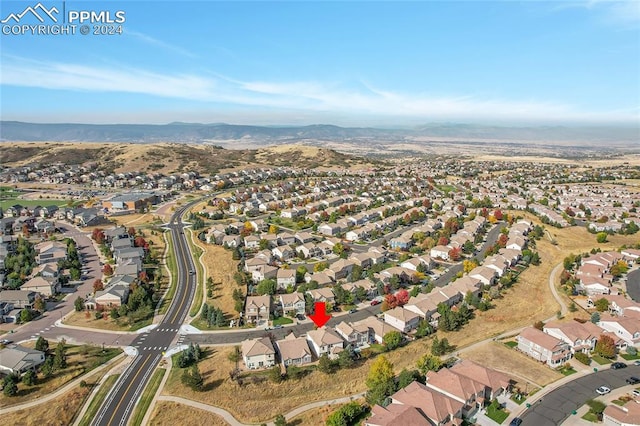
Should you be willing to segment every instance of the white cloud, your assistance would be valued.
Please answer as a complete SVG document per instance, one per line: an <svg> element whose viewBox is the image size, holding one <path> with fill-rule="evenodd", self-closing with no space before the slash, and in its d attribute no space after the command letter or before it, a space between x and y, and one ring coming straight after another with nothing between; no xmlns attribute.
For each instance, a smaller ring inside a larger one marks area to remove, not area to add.
<svg viewBox="0 0 640 426"><path fill-rule="evenodd" d="M587 9L598 17L606 24L617 27L621 29L637 29L640 24L640 1L636 0L576 0L556 3L553 9L558 10L562 10L570 8L580 8Z"/></svg>
<svg viewBox="0 0 640 426"><path fill-rule="evenodd" d="M143 33L127 29L124 33L125 36L130 36L145 43L162 48L162 49L185 56L191 58L195 58L198 56L193 53L185 49L180 47L163 41L155 38Z"/></svg>
<svg viewBox="0 0 640 426"><path fill-rule="evenodd" d="M427 120L460 119L551 121L569 120L582 121L627 121L638 120L638 110L602 112L582 112L571 106L561 103L530 100L487 99L473 96L436 97L419 93L402 93L373 87L364 83L362 89L347 88L338 84L329 84L318 82L294 82L286 83L262 81L241 81L221 76L202 76L191 74L167 74L126 67L110 68L76 64L37 61L3 55L0 78L1 85L76 91L130 93L196 101L202 108L218 104L269 109L274 112L283 110L319 114L347 114L361 116L382 116L412 118L422 118Z"/></svg>

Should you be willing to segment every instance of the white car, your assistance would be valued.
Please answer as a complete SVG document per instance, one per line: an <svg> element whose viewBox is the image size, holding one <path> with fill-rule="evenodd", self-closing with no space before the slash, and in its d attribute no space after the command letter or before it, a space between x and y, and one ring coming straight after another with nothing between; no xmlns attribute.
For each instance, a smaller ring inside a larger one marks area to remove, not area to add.
<svg viewBox="0 0 640 426"><path fill-rule="evenodd" d="M611 389L605 386L602 386L597 389L596 388L596 392L600 395L605 395L611 392Z"/></svg>

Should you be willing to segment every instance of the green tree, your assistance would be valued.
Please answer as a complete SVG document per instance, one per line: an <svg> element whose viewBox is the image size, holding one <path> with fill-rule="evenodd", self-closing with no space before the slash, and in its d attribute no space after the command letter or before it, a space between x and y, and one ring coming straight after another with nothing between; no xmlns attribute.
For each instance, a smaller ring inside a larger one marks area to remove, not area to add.
<svg viewBox="0 0 640 426"><path fill-rule="evenodd" d="M29 370L23 375L22 380L22 381L25 385L29 386L32 386L36 384L37 378L35 371L31 370Z"/></svg>
<svg viewBox="0 0 640 426"><path fill-rule="evenodd" d="M349 347L339 353L338 356L337 362L340 368L347 368L351 367L354 363L353 356L353 352L350 347Z"/></svg>
<svg viewBox="0 0 640 426"><path fill-rule="evenodd" d="M3 394L8 397L16 396L18 392L18 388L17 384L16 379L13 378L13 376L8 376L4 379L3 384Z"/></svg>
<svg viewBox="0 0 640 426"><path fill-rule="evenodd" d="M40 312L44 312L46 309L46 302L42 297L38 296L37 296L34 302L34 309Z"/></svg>
<svg viewBox="0 0 640 426"><path fill-rule="evenodd" d="M42 352L47 352L49 348L49 343L46 339L41 336L40 335L36 341L35 348L35 349Z"/></svg>
<svg viewBox="0 0 640 426"><path fill-rule="evenodd" d="M318 366L318 370L326 374L332 374L335 370L333 362L329 359L327 354L325 353L320 356Z"/></svg>
<svg viewBox="0 0 640 426"><path fill-rule="evenodd" d="M593 312L591 316L590 321L595 324L600 321L600 314L597 312Z"/></svg>
<svg viewBox="0 0 640 426"><path fill-rule="evenodd" d="M356 422L361 415L365 412L365 408L356 402L351 402L345 405L344 405L329 415L326 420L326 426L352 426L357 424Z"/></svg>
<svg viewBox="0 0 640 426"><path fill-rule="evenodd" d="M80 312L84 309L84 300L79 296L75 299L74 304L75 311Z"/></svg>
<svg viewBox="0 0 640 426"><path fill-rule="evenodd" d="M281 372L280 366L281 365L277 364L276 365L272 367L269 371L269 377L272 382L277 383L281 383L284 379L284 378Z"/></svg>
<svg viewBox="0 0 640 426"><path fill-rule="evenodd" d="M398 331L392 331L387 333L383 337L383 342L387 349L388 350L393 350L397 348L402 344L403 338L402 334Z"/></svg>
<svg viewBox="0 0 640 426"><path fill-rule="evenodd" d="M397 380L397 385L398 389L404 388L414 381L419 381L420 377L420 372L417 370L407 370L405 367L399 374Z"/></svg>
<svg viewBox="0 0 640 426"><path fill-rule="evenodd" d="M443 363L439 356L434 355L427 353L416 361L416 366L422 374L426 374L429 371L437 371L441 369L443 365Z"/></svg>
<svg viewBox="0 0 640 426"><path fill-rule="evenodd" d="M424 337L433 333L433 328L426 320L422 319L421 319L418 324L416 331L416 338L420 338Z"/></svg>
<svg viewBox="0 0 640 426"><path fill-rule="evenodd" d="M296 268L296 283L302 283L307 272L308 272L306 266L302 265L301 265Z"/></svg>
<svg viewBox="0 0 640 426"><path fill-rule="evenodd" d="M53 366L55 370L61 370L67 367L66 356L66 347L65 349L66 340L62 338L59 342L56 347L55 352L53 359Z"/></svg>
<svg viewBox="0 0 640 426"><path fill-rule="evenodd" d="M276 293L277 288L277 284L276 280L272 279L265 279L260 282L256 287L256 291L259 295L263 295L267 294L272 295Z"/></svg>
<svg viewBox="0 0 640 426"><path fill-rule="evenodd" d="M609 309L609 304L608 300L604 298L599 298L601 299L596 300L594 304L595 307L598 312L603 312Z"/></svg>
<svg viewBox="0 0 640 426"><path fill-rule="evenodd" d="M30 321L33 319L33 315L30 309L26 308L22 310L20 314L20 321L21 323L25 323Z"/></svg>
<svg viewBox="0 0 640 426"><path fill-rule="evenodd" d="M380 404L395 391L395 380L393 370L393 366L384 355L379 355L374 361L371 366L367 376L366 383L368 390L366 396L367 401L372 405L376 404Z"/></svg>
<svg viewBox="0 0 640 426"><path fill-rule="evenodd" d="M596 234L596 241L601 244L607 242L607 236L608 236L606 232L600 232Z"/></svg>
<svg viewBox="0 0 640 426"><path fill-rule="evenodd" d="M47 378L51 377L54 371L53 362L53 357L49 356L45 358L45 362L41 366L40 370L43 375L43 377Z"/></svg>
<svg viewBox="0 0 640 426"><path fill-rule="evenodd" d="M182 383L190 388L195 391L202 391L203 389L204 380L196 363L189 368L184 370L181 379Z"/></svg>
<svg viewBox="0 0 640 426"><path fill-rule="evenodd" d="M287 423L285 418L284 415L280 414L276 416L276 417L274 420L274 426L287 426Z"/></svg>

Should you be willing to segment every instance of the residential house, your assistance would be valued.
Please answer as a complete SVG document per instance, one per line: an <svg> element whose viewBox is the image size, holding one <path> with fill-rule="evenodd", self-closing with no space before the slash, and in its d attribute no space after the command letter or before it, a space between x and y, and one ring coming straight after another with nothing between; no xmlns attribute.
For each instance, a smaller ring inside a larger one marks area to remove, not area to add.
<svg viewBox="0 0 640 426"><path fill-rule="evenodd" d="M245 365L248 369L259 369L272 367L276 365L275 356L275 350L269 337L261 337L263 338L248 339L243 341L241 345L242 354Z"/></svg>
<svg viewBox="0 0 640 426"><path fill-rule="evenodd" d="M449 259L449 252L451 248L446 246L441 245L437 245L430 249L430 256L433 258L438 258L448 262Z"/></svg>
<svg viewBox="0 0 640 426"><path fill-rule="evenodd" d="M10 304L15 308L23 309L26 308L31 309L36 298L36 294L34 291L20 290L4 290L0 292L0 302L4 302Z"/></svg>
<svg viewBox="0 0 640 426"><path fill-rule="evenodd" d="M336 358L338 353L344 349L344 341L336 331L330 328L323 327L318 329L309 331L306 337L310 347L316 357L320 357L321 355L326 354L332 359Z"/></svg>
<svg viewBox="0 0 640 426"><path fill-rule="evenodd" d="M325 288L312 289L307 291L308 294L310 294L314 302L324 302L333 305L335 301L335 296L331 288Z"/></svg>
<svg viewBox="0 0 640 426"><path fill-rule="evenodd" d="M276 341L276 345L280 358L282 364L286 367L293 365L297 366L307 364L312 361L312 354L307 341L305 337L295 337L294 333L289 333L283 340Z"/></svg>
<svg viewBox="0 0 640 426"><path fill-rule="evenodd" d="M246 298L245 313L246 322L255 323L265 322L269 320L269 315L272 311L271 298L268 294L261 296L249 296Z"/></svg>
<svg viewBox="0 0 640 426"><path fill-rule="evenodd" d="M260 244L260 239L258 236L254 235L249 235L244 238L244 246L248 249L255 249L259 248Z"/></svg>
<svg viewBox="0 0 640 426"><path fill-rule="evenodd" d="M405 309L413 312L419 315L421 319L425 320L435 327L437 326L440 315L438 312L437 306L428 295L421 294L416 297L411 297L408 302L404 307Z"/></svg>
<svg viewBox="0 0 640 426"><path fill-rule="evenodd" d="M614 317L608 314L603 314L597 324L602 329L610 332L620 339L621 339L629 346L640 347L640 319L636 318L622 317Z"/></svg>
<svg viewBox="0 0 640 426"><path fill-rule="evenodd" d="M416 328L421 317L419 314L411 310L399 306L395 308L384 312L384 319L386 323L406 333Z"/></svg>
<svg viewBox="0 0 640 426"><path fill-rule="evenodd" d="M355 263L348 259L339 259L339 260L330 265L328 269L324 270L326 274L335 281L346 279L351 272Z"/></svg>
<svg viewBox="0 0 640 426"><path fill-rule="evenodd" d="M364 422L366 426L423 425L453 425L462 423L463 411L465 404L452 396L429 388L421 383L415 381L390 396L391 403L384 408L378 405L374 406L372 410L373 415Z"/></svg>
<svg viewBox="0 0 640 426"><path fill-rule="evenodd" d="M496 270L486 266L478 266L469 272L468 276L472 278L476 278L485 285L492 285L496 283L497 279L497 274L498 274Z"/></svg>
<svg viewBox="0 0 640 426"><path fill-rule="evenodd" d="M282 261L285 262L292 259L296 256L296 252L288 245L283 245L285 246L279 246L272 249L272 252L273 256Z"/></svg>
<svg viewBox="0 0 640 426"><path fill-rule="evenodd" d="M251 273L252 278L253 282L257 283L263 280L272 278L276 278L279 268L273 266L267 265L262 265L255 268Z"/></svg>
<svg viewBox="0 0 640 426"><path fill-rule="evenodd" d="M633 399L621 406L616 405L615 403L607 405L603 413L603 426L636 426L640 424L640 401Z"/></svg>
<svg viewBox="0 0 640 426"><path fill-rule="evenodd" d="M38 366L44 363L45 359L45 353L37 350L28 348L18 345L10 345L0 351L0 371L1 371L8 375L12 374L16 374L20 375L29 370L36 370Z"/></svg>
<svg viewBox="0 0 640 426"><path fill-rule="evenodd" d="M283 269L278 269L276 274L277 288L279 289L286 290L288 286L294 287L296 282L296 271L291 269Z"/></svg>
<svg viewBox="0 0 640 426"><path fill-rule="evenodd" d="M532 327L528 327L523 329L516 339L518 343L518 350L537 360L545 363L554 368L567 362L571 357L571 349L567 343L559 339Z"/></svg>
<svg viewBox="0 0 640 426"><path fill-rule="evenodd" d="M342 232L342 228L336 223L325 223L317 227L317 232L324 235L333 236L338 234Z"/></svg>
<svg viewBox="0 0 640 426"><path fill-rule="evenodd" d="M392 331L401 331L396 328L374 316L372 317L368 317L362 320L352 323L356 326L365 325L369 330L369 334L371 339L379 344L383 344L383 336Z"/></svg>
<svg viewBox="0 0 640 426"><path fill-rule="evenodd" d="M368 346L371 339L369 333L369 329L366 325L359 323L357 324L342 322L335 327L336 332L345 340L347 344L352 346L354 349Z"/></svg>
<svg viewBox="0 0 640 426"><path fill-rule="evenodd" d="M21 290L29 291L33 291L37 293L41 294L46 297L50 297L58 293L60 289L60 286L57 278L53 277L36 276L32 278L27 281L21 286Z"/></svg>
<svg viewBox="0 0 640 426"><path fill-rule="evenodd" d="M295 292L290 294L283 294L279 295L280 302L284 313L292 313L295 315L301 314L305 314L305 299L302 293Z"/></svg>
<svg viewBox="0 0 640 426"><path fill-rule="evenodd" d="M582 352L588 354L595 349L598 337L602 334L602 330L597 326L590 322L583 323L575 321L561 323L561 322L552 321L545 324L543 330L546 333L567 343L571 349L572 353Z"/></svg>

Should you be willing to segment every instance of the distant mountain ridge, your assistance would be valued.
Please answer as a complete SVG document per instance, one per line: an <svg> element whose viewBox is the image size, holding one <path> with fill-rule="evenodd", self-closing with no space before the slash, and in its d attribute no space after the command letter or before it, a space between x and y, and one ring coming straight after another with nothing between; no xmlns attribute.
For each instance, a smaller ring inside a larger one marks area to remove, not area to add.
<svg viewBox="0 0 640 426"><path fill-rule="evenodd" d="M177 122L159 125L147 124L86 124L64 123L32 123L13 121L0 121L0 141L107 142L151 143L160 142L197 143L212 141L248 140L258 145L288 143L310 140L345 141L356 143L373 139L389 143L432 138L446 138L476 140L497 140L508 142L538 141L542 142L561 141L589 145L610 142L623 145L640 143L640 132L638 128L613 127L567 127L561 126L531 127L505 127L450 123L432 124L406 129L387 129L367 127L343 127L327 124L318 124L302 126L271 126L237 125L220 123L206 124Z"/></svg>

